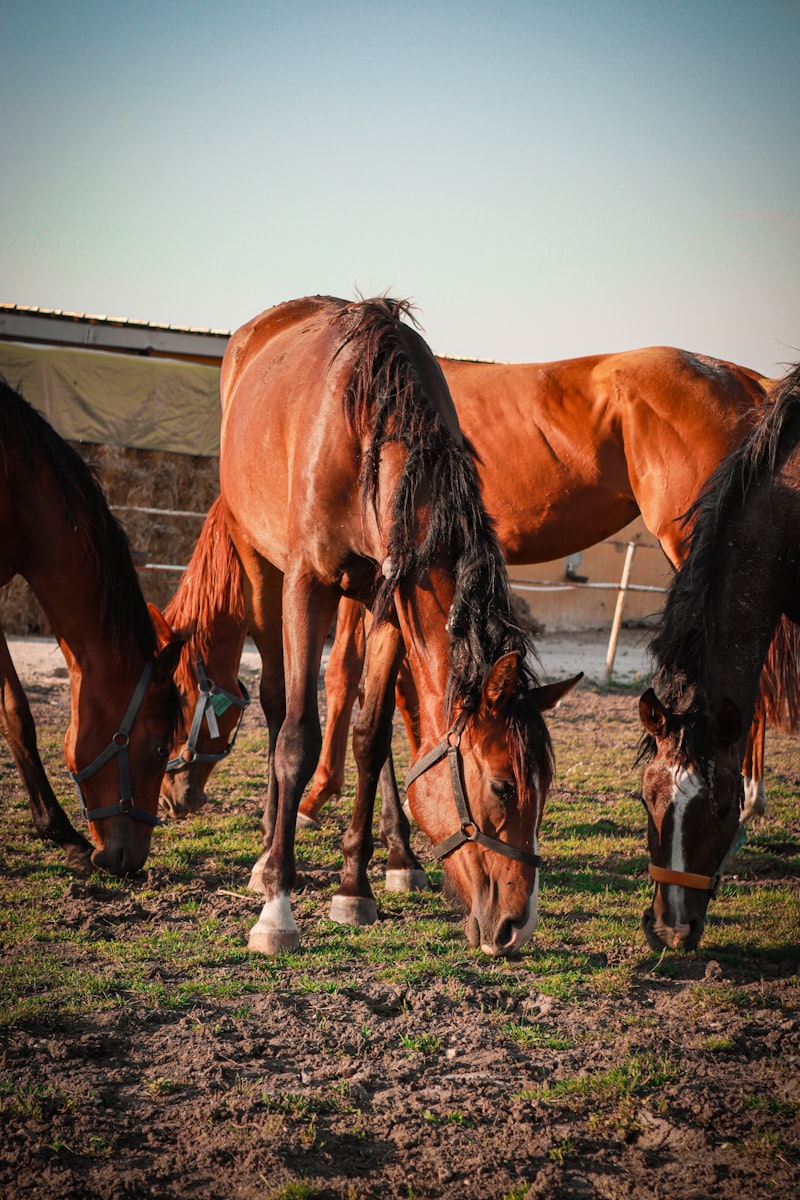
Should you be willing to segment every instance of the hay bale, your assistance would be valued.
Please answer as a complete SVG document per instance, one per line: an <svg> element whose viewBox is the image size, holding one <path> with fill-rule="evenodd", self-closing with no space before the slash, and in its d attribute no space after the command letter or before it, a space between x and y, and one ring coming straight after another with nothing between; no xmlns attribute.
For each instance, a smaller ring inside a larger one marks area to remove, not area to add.
<svg viewBox="0 0 800 1200"><path fill-rule="evenodd" d="M137 566L146 563L186 565L202 526L203 516L190 517L169 515L168 510L188 511L204 515L218 494L219 486L218 459L153 451L78 443L71 443L97 473L113 511L128 536ZM16 577L0 591L0 622L7 633L20 635L52 633L48 621L31 589L24 579ZM141 570L140 575L142 589L147 600L163 608L177 587L181 571ZM129 506L160 509L165 515L116 511Z"/></svg>

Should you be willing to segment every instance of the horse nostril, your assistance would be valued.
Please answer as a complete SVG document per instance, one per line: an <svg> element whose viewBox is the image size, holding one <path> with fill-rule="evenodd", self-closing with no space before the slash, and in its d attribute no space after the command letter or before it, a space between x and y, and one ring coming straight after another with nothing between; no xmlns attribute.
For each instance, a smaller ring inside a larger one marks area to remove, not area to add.
<svg viewBox="0 0 800 1200"><path fill-rule="evenodd" d="M508 946L514 938L515 926L511 918L506 918L501 923L498 928L496 935L495 942L497 946L502 948Z"/></svg>

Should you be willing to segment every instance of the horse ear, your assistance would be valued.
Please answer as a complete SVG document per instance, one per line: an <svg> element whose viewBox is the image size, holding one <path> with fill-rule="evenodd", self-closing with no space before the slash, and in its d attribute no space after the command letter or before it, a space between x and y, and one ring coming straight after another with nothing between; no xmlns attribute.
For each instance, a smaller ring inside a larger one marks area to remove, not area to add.
<svg viewBox="0 0 800 1200"><path fill-rule="evenodd" d="M726 749L736 743L741 735L742 725L740 710L734 702L725 697L715 720L715 736L718 746L722 749Z"/></svg>
<svg viewBox="0 0 800 1200"><path fill-rule="evenodd" d="M501 707L510 697L516 688L519 672L519 656L517 652L509 652L498 659L492 666L483 687L482 696L483 705L490 710L495 710Z"/></svg>
<svg viewBox="0 0 800 1200"><path fill-rule="evenodd" d="M543 685L532 689L532 693L540 713L556 708L561 701L577 684L583 677L583 671L568 679Z"/></svg>
<svg viewBox="0 0 800 1200"><path fill-rule="evenodd" d="M157 639L158 649L154 662L153 678L156 683L163 682L172 677L177 667L185 641L184 637L175 633L157 607L152 604L148 603L148 607Z"/></svg>
<svg viewBox="0 0 800 1200"><path fill-rule="evenodd" d="M648 733L657 738L663 738L668 731L670 716L669 711L658 698L653 689L649 688L639 699L639 713L641 722Z"/></svg>

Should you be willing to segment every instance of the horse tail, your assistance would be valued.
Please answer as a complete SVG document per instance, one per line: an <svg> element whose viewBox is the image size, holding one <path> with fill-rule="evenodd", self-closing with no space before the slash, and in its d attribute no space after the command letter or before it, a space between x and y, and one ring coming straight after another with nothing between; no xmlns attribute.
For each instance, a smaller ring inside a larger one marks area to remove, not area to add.
<svg viewBox="0 0 800 1200"><path fill-rule="evenodd" d="M800 730L800 626L783 615L774 635L761 673L758 704L763 706L769 722L780 732L792 734Z"/></svg>

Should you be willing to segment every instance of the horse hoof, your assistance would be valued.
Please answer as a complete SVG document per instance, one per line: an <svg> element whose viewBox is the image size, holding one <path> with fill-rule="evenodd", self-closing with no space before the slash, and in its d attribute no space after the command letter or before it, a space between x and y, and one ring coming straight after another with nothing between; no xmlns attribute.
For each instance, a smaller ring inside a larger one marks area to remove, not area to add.
<svg viewBox="0 0 800 1200"><path fill-rule="evenodd" d="M378 920L377 906L373 898L352 897L335 894L332 899L329 914L331 920L338 923L348 925L368 925L373 924Z"/></svg>
<svg viewBox="0 0 800 1200"><path fill-rule="evenodd" d="M420 868L413 869L387 869L385 879L385 887L387 891L396 892L410 892L425 891L430 889L430 884L426 873Z"/></svg>
<svg viewBox="0 0 800 1200"><path fill-rule="evenodd" d="M247 886L247 890L262 895L266 894L266 890L262 878L262 873L260 863L256 863L252 870Z"/></svg>
<svg viewBox="0 0 800 1200"><path fill-rule="evenodd" d="M94 870L91 857L94 849L88 842L84 845L78 846L69 844L64 847L65 864L70 868L78 872L85 874L91 874Z"/></svg>
<svg viewBox="0 0 800 1200"><path fill-rule="evenodd" d="M321 830L321 823L314 818L298 811L296 819L296 828L300 830L306 829L311 830Z"/></svg>
<svg viewBox="0 0 800 1200"><path fill-rule="evenodd" d="M299 933L295 930L278 930L265 928L257 923L249 930L248 950L266 955L274 955L286 950L294 950L300 947L300 940Z"/></svg>

